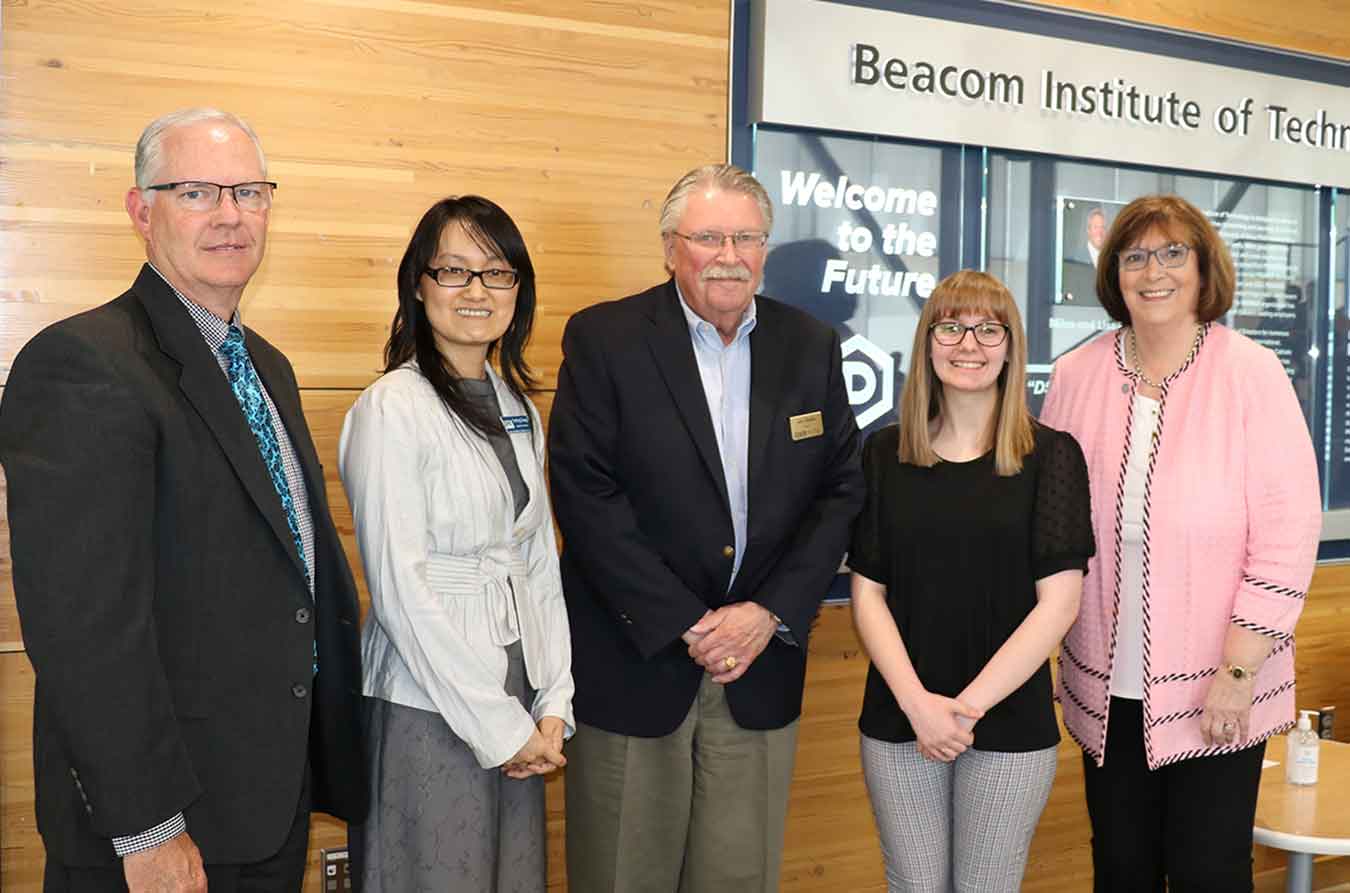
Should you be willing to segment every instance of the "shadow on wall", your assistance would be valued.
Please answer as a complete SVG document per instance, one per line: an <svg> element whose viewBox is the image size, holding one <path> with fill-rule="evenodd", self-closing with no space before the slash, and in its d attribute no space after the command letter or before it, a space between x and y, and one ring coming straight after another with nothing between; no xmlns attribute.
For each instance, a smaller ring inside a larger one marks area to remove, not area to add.
<svg viewBox="0 0 1350 893"><path fill-rule="evenodd" d="M841 259L840 252L829 242L821 237L782 243L769 253L765 263L763 294L799 308L832 326L844 344L856 334L866 335L866 319L858 320L859 296L848 293L840 282L832 282L823 291L824 271L829 261ZM878 358L887 356L884 352L875 354L847 350L845 357L845 374L851 405L859 414L876 399L875 390L848 372L858 363L870 365L875 375L869 379L873 382L887 371L894 383L892 404L897 404L905 376L903 352L896 350L889 353L891 369L887 370L876 368ZM891 405L884 413L868 422L862 429L863 437L897 420L896 405Z"/></svg>

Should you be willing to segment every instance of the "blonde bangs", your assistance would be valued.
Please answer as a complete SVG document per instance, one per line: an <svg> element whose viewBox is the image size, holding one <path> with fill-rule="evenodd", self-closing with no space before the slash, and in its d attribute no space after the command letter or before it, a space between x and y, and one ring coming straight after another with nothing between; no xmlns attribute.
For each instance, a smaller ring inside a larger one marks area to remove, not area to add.
<svg viewBox="0 0 1350 893"><path fill-rule="evenodd" d="M998 300L999 291L978 279L952 288L943 288L941 282L935 289L925 307L925 316L929 306L933 307L928 324L948 318L954 319L963 314L981 314L994 317L1007 324L1011 324L1003 308L1003 302ZM971 271L961 271L953 276Z"/></svg>

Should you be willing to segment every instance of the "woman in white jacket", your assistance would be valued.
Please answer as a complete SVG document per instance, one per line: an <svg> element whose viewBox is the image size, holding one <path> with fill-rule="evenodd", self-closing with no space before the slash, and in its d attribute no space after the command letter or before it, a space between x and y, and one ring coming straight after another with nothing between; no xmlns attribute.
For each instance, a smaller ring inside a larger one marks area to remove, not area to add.
<svg viewBox="0 0 1350 893"><path fill-rule="evenodd" d="M398 271L399 305L385 351L385 374L361 395L347 415L339 446L340 472L351 506L372 603L362 636L364 708L373 805L365 825L352 828L353 863L366 893L438 889L490 893L545 890L544 775L565 763L561 745L574 730L568 630L543 467L544 438L538 413L525 395L533 380L523 357L535 310L535 276L521 233L503 209L479 196L440 200L422 217Z"/></svg>

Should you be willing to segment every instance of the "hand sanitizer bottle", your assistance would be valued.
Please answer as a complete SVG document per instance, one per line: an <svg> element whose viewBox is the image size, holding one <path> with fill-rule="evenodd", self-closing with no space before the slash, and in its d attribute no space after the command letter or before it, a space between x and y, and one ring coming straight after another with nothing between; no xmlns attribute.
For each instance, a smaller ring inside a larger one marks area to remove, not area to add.
<svg viewBox="0 0 1350 893"><path fill-rule="evenodd" d="M1311 785L1316 783L1318 775L1319 751L1319 739L1313 730L1310 716L1314 711L1300 711L1300 717L1296 727L1287 735L1286 758L1286 783L1297 785Z"/></svg>

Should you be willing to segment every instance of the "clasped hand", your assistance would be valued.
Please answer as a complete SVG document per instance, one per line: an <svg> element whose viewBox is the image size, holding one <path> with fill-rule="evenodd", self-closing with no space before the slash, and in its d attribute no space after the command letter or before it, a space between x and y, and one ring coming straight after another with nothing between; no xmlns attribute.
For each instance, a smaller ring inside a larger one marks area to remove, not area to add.
<svg viewBox="0 0 1350 893"><path fill-rule="evenodd" d="M534 775L546 774L566 765L566 758L562 755L565 723L559 717L547 716L542 718L526 743L512 758L502 765L501 770L507 776L516 779L524 779Z"/></svg>
<svg viewBox="0 0 1350 893"><path fill-rule="evenodd" d="M768 644L778 626L773 614L756 602L738 602L708 612L682 636L689 649L690 657L712 675L712 682L727 684L740 678Z"/></svg>
<svg viewBox="0 0 1350 893"><path fill-rule="evenodd" d="M983 717L984 712L955 699L924 691L905 712L915 732L918 750L921 756L934 761L950 762L972 745L974 740L973 729L976 722Z"/></svg>

